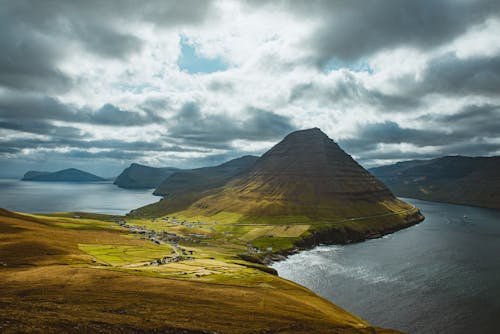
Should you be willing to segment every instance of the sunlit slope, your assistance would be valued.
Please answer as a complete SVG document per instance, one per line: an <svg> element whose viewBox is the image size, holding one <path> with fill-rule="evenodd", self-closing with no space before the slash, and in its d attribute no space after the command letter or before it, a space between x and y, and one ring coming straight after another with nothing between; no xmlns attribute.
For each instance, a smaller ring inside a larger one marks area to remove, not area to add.
<svg viewBox="0 0 500 334"><path fill-rule="evenodd" d="M406 225L409 221L413 223L422 219L421 215L408 204L396 199L387 187L358 164L333 141L320 130L315 128L291 133L259 159L249 171L231 180L222 187L208 191L205 196L189 203L189 196L168 198L139 210L140 214L161 215L175 213L196 217L211 217L227 213L234 214L234 223L259 223L334 222L345 219L384 215L394 213L401 213L363 227L360 229L368 229L382 223L381 229L392 228ZM370 223L365 220L363 224Z"/></svg>
<svg viewBox="0 0 500 334"><path fill-rule="evenodd" d="M178 243L175 247L181 246L194 251L193 259L153 266L143 264L155 257L172 258L172 246L166 243L156 244L142 237L141 233L131 234L108 216L78 213L79 218L72 218L75 214L60 214L49 216L26 215L0 210L0 313L0 328L3 333L30 332L35 329L41 332L111 332L130 333L152 331L166 333L269 333L277 331L287 333L396 333L392 331L374 328L363 321L300 286L258 269L252 269L250 264L233 258L239 246L230 244L219 244L217 238L212 245ZM208 278L185 274L190 268L196 269ZM145 225L147 221L136 221L137 226ZM221 272L216 275L209 270Z"/></svg>
<svg viewBox="0 0 500 334"><path fill-rule="evenodd" d="M248 155L228 161L220 165L211 167L206 167L176 172L167 178L155 189L154 194L157 195L170 196L188 192L197 192L218 187L225 184L227 181L252 167L258 159L258 157Z"/></svg>

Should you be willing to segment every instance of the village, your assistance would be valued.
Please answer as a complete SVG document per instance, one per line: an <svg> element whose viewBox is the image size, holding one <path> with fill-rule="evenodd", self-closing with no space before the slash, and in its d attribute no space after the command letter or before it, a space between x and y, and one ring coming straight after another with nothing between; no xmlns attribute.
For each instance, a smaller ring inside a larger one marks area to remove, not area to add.
<svg viewBox="0 0 500 334"><path fill-rule="evenodd" d="M178 262L195 260L195 251L184 248L180 243L189 244L195 244L199 246L210 246L209 241L214 238L208 234L189 232L185 232L181 235L170 231L156 231L143 225L134 224L128 221L123 217L115 217L112 218L113 222L122 228L124 228L141 240L147 240L157 245L166 244L172 248L171 256L165 256L156 258L141 265L146 266L158 266ZM208 223L200 221L194 222L193 221L181 220L174 216L172 217L167 216L159 218L150 218L148 222L155 223L169 224L166 226L176 226L188 229L198 229L203 228L211 232L215 232L213 226L218 224L216 221L212 223ZM244 254L259 254L264 252L259 248L254 246L249 242L245 242L243 246L248 249L240 253ZM224 231L221 235L230 236L230 232ZM272 251L272 247L267 247L265 251Z"/></svg>

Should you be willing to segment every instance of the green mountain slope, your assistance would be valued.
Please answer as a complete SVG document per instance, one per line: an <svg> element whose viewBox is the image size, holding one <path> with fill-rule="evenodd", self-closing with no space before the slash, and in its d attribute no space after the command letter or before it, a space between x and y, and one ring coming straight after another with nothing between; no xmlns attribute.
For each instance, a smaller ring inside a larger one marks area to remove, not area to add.
<svg viewBox="0 0 500 334"><path fill-rule="evenodd" d="M105 179L90 173L80 170L74 168L66 169L54 172L48 172L30 171L25 174L22 179L24 181L36 181L59 182L92 182L105 181Z"/></svg>
<svg viewBox="0 0 500 334"><path fill-rule="evenodd" d="M336 222L348 219L353 219L349 225L358 233L366 235L392 231L423 219L418 210L394 197L387 187L358 164L318 128L293 132L261 157L257 161L253 167L237 176L218 188L205 190L187 191L180 196L173 195L159 202L140 209L135 213L160 216L173 213L185 217L220 219L228 223L247 224L292 224L299 223L310 224ZM354 220L360 217L374 217L362 221Z"/></svg>
<svg viewBox="0 0 500 334"><path fill-rule="evenodd" d="M257 161L258 157L248 155L235 159L229 161L220 165L212 167L207 167L189 170L181 171L174 173L163 181L154 192L155 195L164 196L178 194L183 192L203 190L221 186L228 181L228 180L251 167Z"/></svg>
<svg viewBox="0 0 500 334"><path fill-rule="evenodd" d="M114 184L121 188L144 189L150 189L155 188L166 178L176 172L180 171L180 169L171 167L159 168L151 167L134 163L133 163L128 167L115 179Z"/></svg>
<svg viewBox="0 0 500 334"><path fill-rule="evenodd" d="M481 157L447 156L441 158L424 161L413 161L403 162L393 165L371 168L371 172L380 179L395 193L400 196L416 198L420 199L486 207L500 209L500 157Z"/></svg>
<svg viewBox="0 0 500 334"><path fill-rule="evenodd" d="M155 211L162 212L175 210L176 211L186 209L190 204L208 194L215 189L224 185L232 178L246 171L254 165L258 157L248 155L235 159L229 161L217 166L200 168L189 170L185 170L174 173L168 177L155 189L154 194L160 196L164 196L168 198L160 203L168 203L168 210L161 205L150 207Z"/></svg>

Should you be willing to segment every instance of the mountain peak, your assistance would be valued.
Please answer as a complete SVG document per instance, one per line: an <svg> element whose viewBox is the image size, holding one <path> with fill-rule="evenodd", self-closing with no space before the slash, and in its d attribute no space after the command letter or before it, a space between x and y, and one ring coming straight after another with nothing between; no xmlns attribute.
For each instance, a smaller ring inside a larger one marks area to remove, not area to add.
<svg viewBox="0 0 500 334"><path fill-rule="evenodd" d="M285 140L293 138L328 138L328 136L319 128L318 127L314 127L314 128L299 130L292 132L286 136L283 140Z"/></svg>
<svg viewBox="0 0 500 334"><path fill-rule="evenodd" d="M225 179L214 187L212 183L208 186L195 182L202 186L195 189L186 186L187 182L175 179L174 175L165 181L170 184L170 197L153 205L156 212L169 213L184 210L190 215L211 216L226 212L241 215L240 220L275 221L273 217L296 223L301 220L322 221L333 221L348 217L361 217L385 214L398 211L410 210L411 206L398 200L387 188L342 150L337 144L318 128L314 128L292 132L258 159L253 166L229 179ZM193 174L184 179L195 180ZM179 191L173 191L177 187Z"/></svg>
<svg viewBox="0 0 500 334"><path fill-rule="evenodd" d="M266 214L280 215L289 214L301 214L305 213L327 217L331 214L335 214L336 206L340 203L347 205L352 202L362 201L368 203L377 203L383 201L394 201L395 199L391 192L340 148L337 144L318 128L294 131L288 135L280 142L263 155L249 171L234 180L226 186L224 191L219 194L221 203L231 198L231 209L257 215ZM249 198L261 203L251 208L246 204Z"/></svg>
<svg viewBox="0 0 500 334"><path fill-rule="evenodd" d="M347 154L331 139L323 132L318 127L309 129L296 131L291 133L262 156L257 163L255 167L266 173L272 171L273 173L279 169L286 170L286 174L311 175L331 177L332 172L339 168L344 168L346 164L349 166L355 165L359 169L359 165Z"/></svg>

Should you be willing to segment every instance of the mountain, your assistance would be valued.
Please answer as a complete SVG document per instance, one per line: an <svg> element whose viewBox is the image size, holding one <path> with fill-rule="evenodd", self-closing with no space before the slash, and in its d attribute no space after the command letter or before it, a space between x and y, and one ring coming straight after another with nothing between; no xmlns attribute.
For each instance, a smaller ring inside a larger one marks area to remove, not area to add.
<svg viewBox="0 0 500 334"><path fill-rule="evenodd" d="M176 172L180 171L180 169L171 167L161 168L157 168L133 163L127 168L115 179L114 184L122 188L147 189L155 188L167 177Z"/></svg>
<svg viewBox="0 0 500 334"><path fill-rule="evenodd" d="M395 198L388 188L358 164L335 143L318 128L292 132L256 161L253 167L231 179L218 188L204 189L203 197L195 196L189 202L189 196L185 196L179 200L176 196L168 197L159 202L139 210L139 212L160 215L181 211L181 215L188 216L215 217L223 215L232 215L237 223L265 223L330 222L350 219L357 221L362 217L373 217L371 223L363 222L351 223L350 226L362 233L380 232L397 229L423 219L419 212L410 205Z"/></svg>
<svg viewBox="0 0 500 334"><path fill-rule="evenodd" d="M26 181L37 181L60 182L92 182L105 181L105 179L90 173L80 170L74 168L71 168L53 172L28 171L21 180Z"/></svg>
<svg viewBox="0 0 500 334"><path fill-rule="evenodd" d="M447 156L431 160L410 161L369 169L373 174L380 179L395 193L400 196L435 201L469 205L500 209L500 156L490 157Z"/></svg>
<svg viewBox="0 0 500 334"><path fill-rule="evenodd" d="M182 171L174 173L163 181L154 192L155 195L164 196L178 194L184 192L196 191L210 189L218 187L224 184L230 179L235 176L253 166L259 157L247 155L236 159L234 159L217 166L200 168Z"/></svg>

